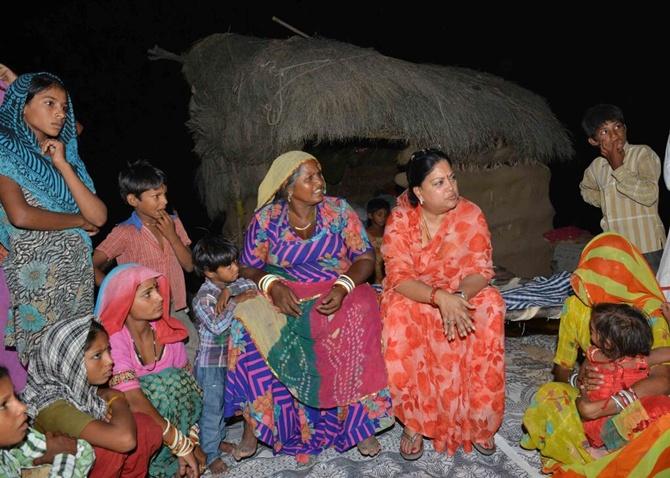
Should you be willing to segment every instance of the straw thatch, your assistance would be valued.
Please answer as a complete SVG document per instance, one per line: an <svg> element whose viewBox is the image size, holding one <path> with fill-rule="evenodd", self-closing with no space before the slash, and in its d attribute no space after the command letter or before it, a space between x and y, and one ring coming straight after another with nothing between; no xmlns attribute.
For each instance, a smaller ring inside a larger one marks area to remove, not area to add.
<svg viewBox="0 0 670 478"><path fill-rule="evenodd" d="M384 56L375 51L331 40L294 37L286 40L267 40L228 33L211 35L196 44L183 57L185 75L192 88L190 128L195 139L195 150L201 159L200 178L204 201L211 217L224 210L239 216L238 227L229 230L239 234L249 214L257 186L273 158L289 149L301 149L307 144L377 139L398 141L418 147L438 146L450 155L456 165L490 166L496 151L511 151L515 162L529 164L569 158L573 153L568 134L550 110L544 99L514 84L492 75L463 68L416 64Z"/></svg>

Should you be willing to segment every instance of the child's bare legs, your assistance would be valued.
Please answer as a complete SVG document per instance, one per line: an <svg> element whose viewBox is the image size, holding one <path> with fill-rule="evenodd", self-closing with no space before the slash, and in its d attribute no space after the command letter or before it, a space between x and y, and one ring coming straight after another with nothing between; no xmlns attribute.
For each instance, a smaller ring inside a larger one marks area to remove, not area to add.
<svg viewBox="0 0 670 478"><path fill-rule="evenodd" d="M239 444L235 446L232 453L234 458L238 461L254 455L256 451L258 442L253 430L253 426L249 424L248 420L245 416L243 435Z"/></svg>

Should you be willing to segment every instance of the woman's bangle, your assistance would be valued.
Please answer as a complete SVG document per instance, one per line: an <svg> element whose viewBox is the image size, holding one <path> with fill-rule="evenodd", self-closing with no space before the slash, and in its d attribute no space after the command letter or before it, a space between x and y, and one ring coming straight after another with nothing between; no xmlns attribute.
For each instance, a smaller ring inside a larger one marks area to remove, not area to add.
<svg viewBox="0 0 670 478"><path fill-rule="evenodd" d="M347 294L352 292L356 285L352 278L344 274L341 274L336 281L334 285L340 285L346 290Z"/></svg>
<svg viewBox="0 0 670 478"><path fill-rule="evenodd" d="M577 385L578 371L575 370L570 374L568 382L572 387L577 388Z"/></svg>
<svg viewBox="0 0 670 478"><path fill-rule="evenodd" d="M165 418L167 424L164 430L163 431L162 436L165 437L169 431L170 427L171 427L171 423L170 423L169 419Z"/></svg>
<svg viewBox="0 0 670 478"><path fill-rule="evenodd" d="M610 397L613 400L617 407L619 411L621 411L625 408L623 404L617 398L616 394L615 394Z"/></svg>
<svg viewBox="0 0 670 478"><path fill-rule="evenodd" d="M280 277L274 274L267 274L259 280L258 285L259 289L266 295L268 295L270 290L270 286L276 281L280 280Z"/></svg>
<svg viewBox="0 0 670 478"><path fill-rule="evenodd" d="M435 301L436 293L441 289L437 287L433 287L429 298L429 304L435 307L437 307L437 305Z"/></svg>
<svg viewBox="0 0 670 478"><path fill-rule="evenodd" d="M195 424L190 428L189 433L189 438L193 443L196 446L200 444L199 433L200 433L199 424Z"/></svg>

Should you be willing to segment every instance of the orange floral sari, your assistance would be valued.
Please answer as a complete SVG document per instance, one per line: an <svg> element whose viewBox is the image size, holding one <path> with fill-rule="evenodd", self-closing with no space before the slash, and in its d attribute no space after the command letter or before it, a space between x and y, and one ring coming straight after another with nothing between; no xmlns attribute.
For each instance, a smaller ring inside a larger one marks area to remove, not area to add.
<svg viewBox="0 0 670 478"><path fill-rule="evenodd" d="M395 291L395 286L411 278L452 292L457 289L463 277L478 273L488 280L493 276L491 243L487 223L480 208L462 197L455 208L447 214L438 232L426 246L421 245L420 207L411 207L405 192L400 198L387 223L382 248L386 269L381 308L384 324L383 341L391 394L396 417L412 430L432 439L435 450L454 454L461 445L470 453L473 443L483 443L490 439L502 423L504 406L504 301L495 288L486 286L469 302L477 308L472 313L476 328L476 333L449 342L445 336L440 311L430 305L416 302Z"/></svg>

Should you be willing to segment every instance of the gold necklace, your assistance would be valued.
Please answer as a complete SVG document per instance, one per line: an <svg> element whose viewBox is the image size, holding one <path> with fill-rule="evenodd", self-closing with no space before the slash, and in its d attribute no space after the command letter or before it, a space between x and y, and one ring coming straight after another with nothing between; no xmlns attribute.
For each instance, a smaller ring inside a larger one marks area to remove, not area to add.
<svg viewBox="0 0 670 478"><path fill-rule="evenodd" d="M307 224L305 226L299 227L291 223L289 217L289 224L293 229L297 231L302 232L308 229L313 223L315 219L316 213L316 208L313 209L314 213L314 218ZM289 213L294 212L289 209Z"/></svg>

